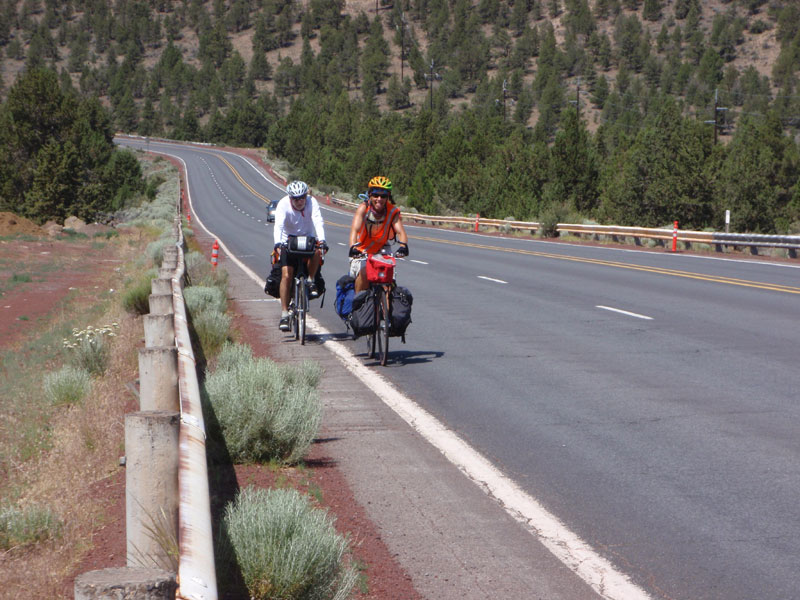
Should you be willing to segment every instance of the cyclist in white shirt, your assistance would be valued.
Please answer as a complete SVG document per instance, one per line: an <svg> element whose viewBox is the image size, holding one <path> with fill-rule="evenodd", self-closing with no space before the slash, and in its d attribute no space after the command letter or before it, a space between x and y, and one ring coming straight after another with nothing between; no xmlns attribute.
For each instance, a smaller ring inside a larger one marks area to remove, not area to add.
<svg viewBox="0 0 800 600"><path fill-rule="evenodd" d="M307 184L301 181L292 181L286 188L287 194L279 201L276 209L273 234L275 250L278 254L277 262L281 263L282 273L280 288L281 316L279 327L282 331L290 331L289 314L289 302L294 275L299 259L291 256L285 250L289 235L302 236L314 236L320 246L308 260L309 288L309 296L314 299L320 295L313 280L322 262L322 256L328 249L325 239L324 222L318 202L310 193Z"/></svg>

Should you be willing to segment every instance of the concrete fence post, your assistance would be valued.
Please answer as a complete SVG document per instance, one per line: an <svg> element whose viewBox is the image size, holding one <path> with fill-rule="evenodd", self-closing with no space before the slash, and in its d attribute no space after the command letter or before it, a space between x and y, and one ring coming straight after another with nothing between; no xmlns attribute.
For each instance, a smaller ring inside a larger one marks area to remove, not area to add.
<svg viewBox="0 0 800 600"><path fill-rule="evenodd" d="M151 293L155 295L160 295L171 294L172 290L172 283L170 278L153 278L151 281Z"/></svg>
<svg viewBox="0 0 800 600"><path fill-rule="evenodd" d="M179 499L178 490L178 450L180 417L177 411L145 411L125 414L127 567L158 568L177 572L177 523Z"/></svg>
<svg viewBox="0 0 800 600"><path fill-rule="evenodd" d="M171 267L167 266L167 264L165 261L159 269L159 278L171 278L175 271L176 265Z"/></svg>
<svg viewBox="0 0 800 600"><path fill-rule="evenodd" d="M174 344L169 346L150 347L139 349L139 382L140 410L144 411L153 410L162 410L175 411L179 410L178 363L177 348Z"/></svg>
<svg viewBox="0 0 800 600"><path fill-rule="evenodd" d="M171 293L169 294L151 294L149 297L149 308L151 314L173 314L174 311L173 306L173 297Z"/></svg>
<svg viewBox="0 0 800 600"><path fill-rule="evenodd" d="M174 318L173 314L148 314L143 316L145 343L145 348L160 347L166 347L175 345Z"/></svg>
<svg viewBox="0 0 800 600"><path fill-rule="evenodd" d="M174 600L177 589L176 574L160 569L153 569L122 567L117 567L86 572L76 577L74 587L74 600L117 600L123 598L127 600Z"/></svg>

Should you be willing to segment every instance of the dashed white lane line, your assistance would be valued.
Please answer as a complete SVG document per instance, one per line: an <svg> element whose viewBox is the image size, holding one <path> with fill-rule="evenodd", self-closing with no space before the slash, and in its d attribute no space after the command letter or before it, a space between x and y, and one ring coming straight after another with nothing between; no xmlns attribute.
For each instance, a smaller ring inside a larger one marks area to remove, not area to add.
<svg viewBox="0 0 800 600"><path fill-rule="evenodd" d="M652 317L611 307L600 305L596 305L596 309L597 308L614 312L628 316L645 320L653 320Z"/></svg>
<svg viewBox="0 0 800 600"><path fill-rule="evenodd" d="M477 277L480 279L502 284L508 284L508 282L500 279L493 278L486 276L478 275Z"/></svg>
<svg viewBox="0 0 800 600"><path fill-rule="evenodd" d="M524 526L565 565L607 600L652 600L649 595L569 529L554 515L548 512L542 505L442 423L402 393L376 371L365 366L344 344L334 341L331 333L312 317L308 317L311 330L325 338L325 344L347 368L378 395L382 400L444 455L453 464L490 497L494 498L505 511ZM262 289L266 283L221 243L222 250ZM198 217L197 223L212 236L219 238L205 226ZM191 207L191 193L188 198Z"/></svg>
<svg viewBox="0 0 800 600"><path fill-rule="evenodd" d="M409 259L409 261L415 263L423 265L428 265L429 263L424 261Z"/></svg>

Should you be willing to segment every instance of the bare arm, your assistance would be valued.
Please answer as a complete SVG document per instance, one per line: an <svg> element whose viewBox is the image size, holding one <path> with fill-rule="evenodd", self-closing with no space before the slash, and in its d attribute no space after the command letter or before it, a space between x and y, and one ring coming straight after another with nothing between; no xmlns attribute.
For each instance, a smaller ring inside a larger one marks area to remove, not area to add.
<svg viewBox="0 0 800 600"><path fill-rule="evenodd" d="M393 228L398 242L408 245L408 238L402 222L402 217L399 213L393 224Z"/></svg>
<svg viewBox="0 0 800 600"><path fill-rule="evenodd" d="M362 203L356 210L351 225L349 243L351 247L357 243L359 238L359 233L363 225L367 208L366 205Z"/></svg>

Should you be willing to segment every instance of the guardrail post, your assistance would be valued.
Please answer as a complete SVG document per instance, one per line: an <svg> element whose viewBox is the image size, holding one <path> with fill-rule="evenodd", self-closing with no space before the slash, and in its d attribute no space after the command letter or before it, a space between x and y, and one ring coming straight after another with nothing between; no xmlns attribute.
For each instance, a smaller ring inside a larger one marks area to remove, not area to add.
<svg viewBox="0 0 800 600"><path fill-rule="evenodd" d="M125 421L127 566L172 570L176 568L177 552L178 473L178 452L180 417L178 412L168 411L147 411L126 414Z"/></svg>
<svg viewBox="0 0 800 600"><path fill-rule="evenodd" d="M151 293L155 295L164 295L171 294L172 291L171 280L170 278L162 278L158 277L151 280Z"/></svg>
<svg viewBox="0 0 800 600"><path fill-rule="evenodd" d="M177 348L174 344L169 346L150 347L139 349L138 359L139 369L139 386L140 410L146 411L151 410L179 410L178 361Z"/></svg>
<svg viewBox="0 0 800 600"><path fill-rule="evenodd" d="M149 297L149 308L151 314L173 314L173 297L171 293L169 294L151 294Z"/></svg>
<svg viewBox="0 0 800 600"><path fill-rule="evenodd" d="M145 343L145 348L175 346L174 316L170 314L148 314L143 316Z"/></svg>
<svg viewBox="0 0 800 600"><path fill-rule="evenodd" d="M478 212L476 215L474 227L474 232L478 232L479 230L479 222L480 216Z"/></svg>

